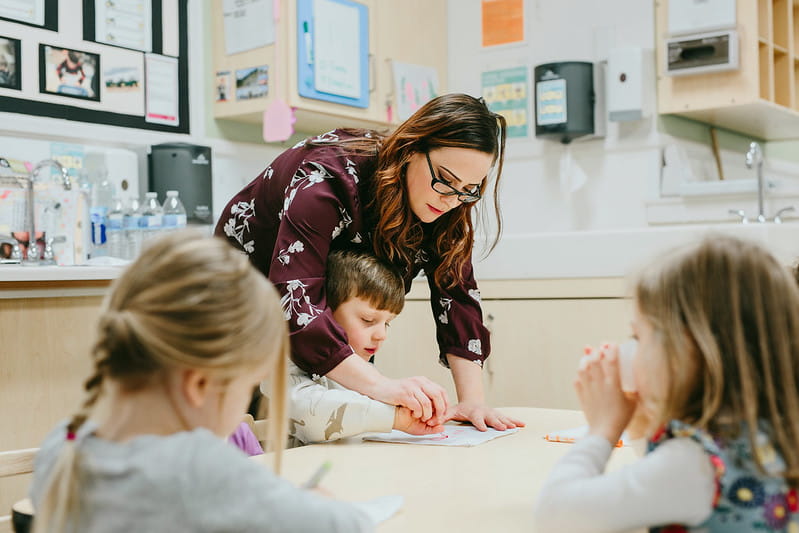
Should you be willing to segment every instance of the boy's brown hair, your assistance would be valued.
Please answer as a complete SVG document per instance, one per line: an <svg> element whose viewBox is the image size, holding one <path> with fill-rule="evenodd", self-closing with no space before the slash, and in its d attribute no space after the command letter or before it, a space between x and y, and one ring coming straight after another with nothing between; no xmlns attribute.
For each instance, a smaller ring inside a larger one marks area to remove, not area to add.
<svg viewBox="0 0 799 533"><path fill-rule="evenodd" d="M331 252L328 257L326 277L326 291L328 307L333 310L337 309L341 304L354 297L359 297L367 301L376 309L388 311L396 315L400 313L404 307L405 289L403 280L396 269L370 254L349 250L337 250Z"/></svg>

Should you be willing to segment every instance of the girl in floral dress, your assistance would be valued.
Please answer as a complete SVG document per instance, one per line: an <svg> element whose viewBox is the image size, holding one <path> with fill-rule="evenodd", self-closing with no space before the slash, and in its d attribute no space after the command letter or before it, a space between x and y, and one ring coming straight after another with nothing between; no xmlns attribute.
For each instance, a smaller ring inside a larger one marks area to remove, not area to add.
<svg viewBox="0 0 799 533"><path fill-rule="evenodd" d="M633 396L621 390L617 346L607 344L583 361L575 386L589 424L589 435L577 443L554 469L540 492L535 513L538 531L606 532L648 527L655 532L799 532L797 492L799 474L799 290L789 271L759 245L727 236L716 236L674 251L652 264L636 282L632 330L639 343L632 367L637 391ZM615 443L629 423L628 431L648 436L648 453L637 463L609 473L602 473Z"/></svg>
<svg viewBox="0 0 799 533"><path fill-rule="evenodd" d="M502 431L522 423L485 405L481 375L482 365L490 351L489 334L483 325L479 292L474 278L471 258L474 239L472 208L492 184L494 209L498 211L497 183L501 174L504 153L505 121L500 115L490 112L483 101L464 94L447 94L431 100L387 137L370 130L336 130L304 140L282 154L226 205L215 230L243 252L278 288L291 333L292 360L311 377L327 376L345 387L386 403L410 408L414 416L434 426L449 418L470 421L481 431L489 425ZM388 379L354 353L345 332L334 320L325 299L325 267L331 249L363 249L396 266L403 276L407 292L413 278L423 270L429 283L441 363L451 368L460 403L450 407L445 390L425 377Z"/></svg>

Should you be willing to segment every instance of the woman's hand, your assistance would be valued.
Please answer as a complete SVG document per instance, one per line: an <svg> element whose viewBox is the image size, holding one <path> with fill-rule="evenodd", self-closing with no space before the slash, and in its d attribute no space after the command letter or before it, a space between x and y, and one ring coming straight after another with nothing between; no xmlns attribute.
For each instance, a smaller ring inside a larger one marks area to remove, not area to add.
<svg viewBox="0 0 799 533"><path fill-rule="evenodd" d="M377 384L377 385L369 396L382 402L408 408L413 417L430 426L439 426L445 421L449 405L447 394L444 388L424 376L417 376L408 378L396 379L386 378Z"/></svg>
<svg viewBox="0 0 799 533"><path fill-rule="evenodd" d="M574 385L589 426L589 433L602 436L615 445L631 419L637 403L635 399L628 398L621 389L618 359L618 347L614 345L604 345L601 350L583 358Z"/></svg>
<svg viewBox="0 0 799 533"><path fill-rule="evenodd" d="M434 426L429 425L418 418L414 417L412 412L407 407L396 407L393 429L399 430L414 435L425 435L439 433L444 431L444 426L441 424Z"/></svg>
<svg viewBox="0 0 799 533"><path fill-rule="evenodd" d="M463 401L452 407L446 419L469 422L480 431L486 431L488 427L501 431L518 427L525 427L524 422L503 414L499 411L482 403L475 402Z"/></svg>

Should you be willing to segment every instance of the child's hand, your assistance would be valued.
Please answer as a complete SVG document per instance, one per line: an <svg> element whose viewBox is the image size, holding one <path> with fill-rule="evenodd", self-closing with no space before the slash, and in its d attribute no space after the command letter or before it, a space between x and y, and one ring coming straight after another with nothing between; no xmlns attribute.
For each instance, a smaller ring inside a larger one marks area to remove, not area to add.
<svg viewBox="0 0 799 533"><path fill-rule="evenodd" d="M602 436L615 445L633 415L637 401L627 398L621 388L619 370L617 345L606 345L597 352L585 356L581 362L577 378L574 383L579 399L589 425L589 433Z"/></svg>
<svg viewBox="0 0 799 533"><path fill-rule="evenodd" d="M414 417L412 412L408 408L400 406L396 408L393 428L413 435L425 435L439 433L444 431L443 424L432 426Z"/></svg>

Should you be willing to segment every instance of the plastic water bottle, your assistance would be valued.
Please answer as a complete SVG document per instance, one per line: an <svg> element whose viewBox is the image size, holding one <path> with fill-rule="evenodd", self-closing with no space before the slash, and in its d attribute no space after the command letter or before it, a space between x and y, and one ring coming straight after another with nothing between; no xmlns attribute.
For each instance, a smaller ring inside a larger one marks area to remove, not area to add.
<svg viewBox="0 0 799 533"><path fill-rule="evenodd" d="M92 188L90 214L92 245L91 257L99 257L108 255L107 232L107 219L109 208L113 200L113 185L109 182L104 172L92 183Z"/></svg>
<svg viewBox="0 0 799 533"><path fill-rule="evenodd" d="M185 228L187 223L187 217L185 208L180 200L178 191L169 189L166 193L166 199L163 206L163 228L164 232L176 231Z"/></svg>
<svg viewBox="0 0 799 533"><path fill-rule="evenodd" d="M108 212L107 219L106 233L107 239L107 251L109 256L117 258L127 258L124 230L124 213L123 204L120 198L115 197Z"/></svg>
<svg viewBox="0 0 799 533"><path fill-rule="evenodd" d="M163 225L163 210L157 199L157 192L147 192L145 196L145 201L141 207L141 214L142 218L140 222L140 226L143 231L143 244L158 236L162 229Z"/></svg>
<svg viewBox="0 0 799 533"><path fill-rule="evenodd" d="M125 240L126 242L125 259L133 260L137 257L141 249L142 239L141 216L141 204L138 198L132 197L125 209L123 213L123 223Z"/></svg>

